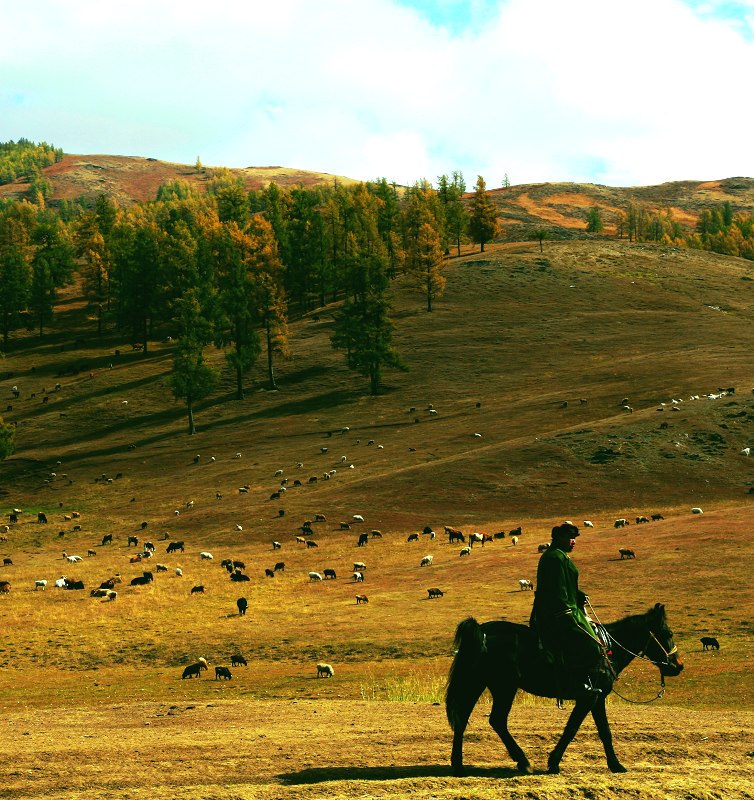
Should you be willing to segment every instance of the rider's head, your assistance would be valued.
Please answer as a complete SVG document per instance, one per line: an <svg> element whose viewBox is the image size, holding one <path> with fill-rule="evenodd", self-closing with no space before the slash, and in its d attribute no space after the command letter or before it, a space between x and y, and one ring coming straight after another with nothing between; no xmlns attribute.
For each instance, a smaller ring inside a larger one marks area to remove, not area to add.
<svg viewBox="0 0 754 800"><path fill-rule="evenodd" d="M568 552L572 549L575 543L575 538L579 536L579 532L578 527L567 521L552 528L552 545Z"/></svg>

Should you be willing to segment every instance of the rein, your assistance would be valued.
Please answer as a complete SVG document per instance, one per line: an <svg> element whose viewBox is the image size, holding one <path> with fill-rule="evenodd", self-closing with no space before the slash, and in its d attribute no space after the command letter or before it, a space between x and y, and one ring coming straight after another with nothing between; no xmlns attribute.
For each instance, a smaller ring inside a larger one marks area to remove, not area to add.
<svg viewBox="0 0 754 800"><path fill-rule="evenodd" d="M660 679L661 687L656 696L646 700L633 700L622 695L614 688L619 676L615 672L608 657L607 659L608 663L615 677L612 692L625 701L634 704L648 704L662 698L665 693L665 677L662 673L661 668L662 664L649 658L645 655L646 649L652 638L666 656L666 663L669 663L670 656L677 652L677 646L675 646L669 652L663 646L651 630L646 643L639 654L634 652L616 640L599 620L587 596L586 601L597 623L607 638L609 643L617 645L627 653L634 657L647 661L660 669Z"/></svg>

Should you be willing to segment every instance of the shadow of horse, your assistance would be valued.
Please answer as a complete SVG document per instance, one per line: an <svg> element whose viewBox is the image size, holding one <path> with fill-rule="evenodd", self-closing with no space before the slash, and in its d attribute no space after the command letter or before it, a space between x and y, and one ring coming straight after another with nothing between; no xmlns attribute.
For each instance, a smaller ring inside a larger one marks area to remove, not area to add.
<svg viewBox="0 0 754 800"><path fill-rule="evenodd" d="M389 781L414 778L436 778L453 777L452 769L449 765L432 764L424 765L387 766L373 767L321 767L304 769L299 771L279 774L277 778L285 785L301 785L314 784L332 781ZM467 775L488 778L517 778L521 775L517 770L508 768L483 768L475 767L469 769Z"/></svg>

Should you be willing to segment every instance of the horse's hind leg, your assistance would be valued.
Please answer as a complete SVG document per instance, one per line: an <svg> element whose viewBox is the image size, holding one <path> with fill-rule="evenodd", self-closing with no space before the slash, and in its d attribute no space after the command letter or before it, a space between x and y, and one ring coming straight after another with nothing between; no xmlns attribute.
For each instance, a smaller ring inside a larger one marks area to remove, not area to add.
<svg viewBox="0 0 754 800"><path fill-rule="evenodd" d="M560 772L560 763L567 747L575 737L583 721L591 709L593 701L592 699L582 699L577 702L566 724L564 731L555 747L551 752L548 758L548 772L552 774L556 774Z"/></svg>
<svg viewBox="0 0 754 800"><path fill-rule="evenodd" d="M529 761L523 751L508 730L508 718L517 690L517 686L498 686L490 684L490 689L493 699L493 703L489 719L489 723L493 729L500 737L512 759L517 763L518 770L524 774L532 774L533 770Z"/></svg>
<svg viewBox="0 0 754 800"><path fill-rule="evenodd" d="M463 762L463 737L470 716L485 687L484 682L465 687L465 695L462 700L454 705L454 712L452 725L453 731L453 741L451 755L451 767L453 775L460 777L465 775L465 770Z"/></svg>
<svg viewBox="0 0 754 800"><path fill-rule="evenodd" d="M592 709L592 715L596 725L598 733L603 744L609 769L614 773L623 773L628 771L619 761L614 750L612 736L607 717L605 703L605 698L601 697L597 701Z"/></svg>

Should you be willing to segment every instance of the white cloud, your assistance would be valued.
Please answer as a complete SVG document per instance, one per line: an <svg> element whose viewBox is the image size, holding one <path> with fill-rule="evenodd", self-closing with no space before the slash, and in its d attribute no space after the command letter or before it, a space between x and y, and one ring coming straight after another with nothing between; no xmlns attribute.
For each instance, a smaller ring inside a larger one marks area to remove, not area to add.
<svg viewBox="0 0 754 800"><path fill-rule="evenodd" d="M752 119L747 87L754 63L754 45L732 23L720 20L711 1L701 10L678 0L476 0L467 10L468 27L433 23L426 13L391 0L252 0L243 4L228 0L133 0L128 5L89 0L38 0L34 4L0 0L0 21L4 45L0 53L0 139L44 139L71 152L103 152L146 155L192 164L198 154L205 164L236 166L277 164L370 179L381 176L407 183L462 169L470 186L480 173L493 188L507 172L513 182L569 180L633 184L754 173L748 140ZM443 0L446 17L460 4L455 0Z"/></svg>

